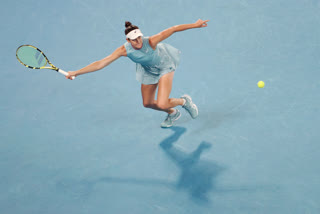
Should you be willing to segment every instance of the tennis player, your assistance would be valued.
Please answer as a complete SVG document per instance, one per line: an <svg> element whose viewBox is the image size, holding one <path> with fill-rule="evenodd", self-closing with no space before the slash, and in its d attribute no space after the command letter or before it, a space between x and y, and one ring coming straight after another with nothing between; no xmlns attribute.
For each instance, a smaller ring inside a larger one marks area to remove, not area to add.
<svg viewBox="0 0 320 214"><path fill-rule="evenodd" d="M141 90L144 107L166 112L168 114L166 118L161 124L162 128L171 127L175 121L179 119L181 115L180 111L174 107L182 106L190 115L194 120L198 115L198 109L189 95L184 95L179 98L169 98L172 88L172 83L175 71L180 61L180 51L177 49L167 44L160 42L168 38L174 33L190 29L206 27L209 20L204 21L200 19L194 23L177 25L169 28L155 35L148 37L144 37L141 31L137 26L133 25L129 22L125 22L125 33L127 42L118 48L110 55L102 59L80 69L76 71L69 71L67 78L72 80L72 77L99 70L107 66L122 56L129 57L132 61L136 63L136 78L141 84ZM158 88L157 99L155 99L155 95Z"/></svg>

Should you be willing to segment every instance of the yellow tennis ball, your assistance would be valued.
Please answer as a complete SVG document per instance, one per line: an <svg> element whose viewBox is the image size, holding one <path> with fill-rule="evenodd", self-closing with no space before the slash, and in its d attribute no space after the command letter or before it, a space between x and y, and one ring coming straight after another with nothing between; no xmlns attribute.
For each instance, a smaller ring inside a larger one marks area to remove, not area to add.
<svg viewBox="0 0 320 214"><path fill-rule="evenodd" d="M257 84L259 88L263 88L265 85L266 84L262 81L259 81Z"/></svg>

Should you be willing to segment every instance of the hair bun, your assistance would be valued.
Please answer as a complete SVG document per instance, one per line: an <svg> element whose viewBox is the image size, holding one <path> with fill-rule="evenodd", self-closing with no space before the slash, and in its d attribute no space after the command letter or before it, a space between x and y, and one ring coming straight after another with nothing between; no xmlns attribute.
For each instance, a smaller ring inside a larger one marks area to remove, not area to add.
<svg viewBox="0 0 320 214"><path fill-rule="evenodd" d="M134 25L132 25L132 23L128 21L126 21L125 24L126 29L125 30L125 35L126 35L131 31L137 29L139 29L139 27Z"/></svg>
<svg viewBox="0 0 320 214"><path fill-rule="evenodd" d="M131 26L132 26L131 22L127 21L125 23L125 27L127 28Z"/></svg>

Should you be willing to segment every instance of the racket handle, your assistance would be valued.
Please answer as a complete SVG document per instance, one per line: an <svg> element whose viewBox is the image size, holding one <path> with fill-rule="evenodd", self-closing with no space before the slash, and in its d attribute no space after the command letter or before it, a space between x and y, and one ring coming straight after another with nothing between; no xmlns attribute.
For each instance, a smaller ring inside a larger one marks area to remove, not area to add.
<svg viewBox="0 0 320 214"><path fill-rule="evenodd" d="M61 69L58 69L58 72L66 76L69 76L69 74ZM73 79L71 80L75 79L75 76L70 77Z"/></svg>

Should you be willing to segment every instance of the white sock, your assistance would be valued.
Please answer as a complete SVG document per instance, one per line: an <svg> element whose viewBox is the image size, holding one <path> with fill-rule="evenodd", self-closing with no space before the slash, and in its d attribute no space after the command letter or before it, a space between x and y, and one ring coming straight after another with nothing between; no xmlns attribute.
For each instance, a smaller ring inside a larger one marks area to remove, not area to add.
<svg viewBox="0 0 320 214"><path fill-rule="evenodd" d="M184 106L186 102L186 100L182 98L183 99L183 103L182 106Z"/></svg>
<svg viewBox="0 0 320 214"><path fill-rule="evenodd" d="M175 108L174 111L171 113L170 114L171 116L176 114L177 112L177 110Z"/></svg>

